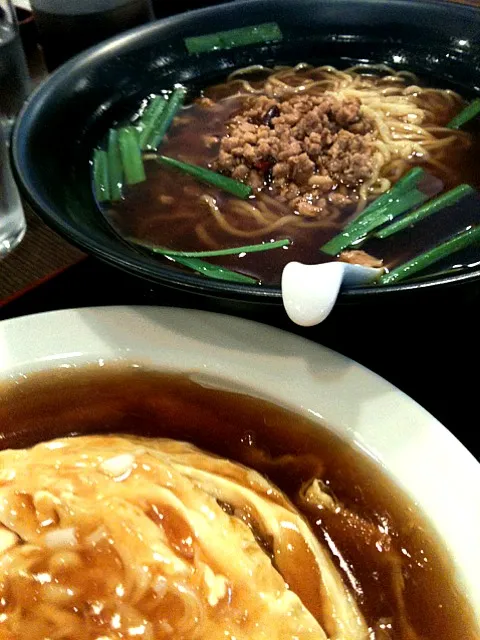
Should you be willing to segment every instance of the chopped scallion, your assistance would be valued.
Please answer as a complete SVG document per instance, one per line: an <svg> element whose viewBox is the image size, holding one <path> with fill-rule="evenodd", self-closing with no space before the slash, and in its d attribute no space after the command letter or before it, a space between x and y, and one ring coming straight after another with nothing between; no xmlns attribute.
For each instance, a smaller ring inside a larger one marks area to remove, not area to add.
<svg viewBox="0 0 480 640"><path fill-rule="evenodd" d="M154 159L162 165L177 169L203 182L219 188L236 196L242 199L246 199L251 195L252 191L251 187L233 179L205 168L195 165L183 162L166 156L158 155L154 155Z"/></svg>
<svg viewBox="0 0 480 640"><path fill-rule="evenodd" d="M419 167L414 167L395 183L395 185L372 202L359 214L356 219L351 222L349 226L355 224L372 212L387 205L415 187L425 174L424 170Z"/></svg>
<svg viewBox="0 0 480 640"><path fill-rule="evenodd" d="M123 168L122 160L119 147L118 138L118 133L116 129L109 129L107 148L108 162L108 168L111 200L116 201L120 200L122 196Z"/></svg>
<svg viewBox="0 0 480 640"><path fill-rule="evenodd" d="M476 98L468 105L447 124L447 128L454 129L458 129L471 120L480 114L480 98Z"/></svg>
<svg viewBox="0 0 480 640"><path fill-rule="evenodd" d="M167 103L160 116L157 118L156 123L146 143L146 148L157 149L161 143L171 123L178 111L181 107L185 98L186 93L186 89L182 87L177 87L172 93Z"/></svg>
<svg viewBox="0 0 480 640"><path fill-rule="evenodd" d="M136 126L138 126L140 130L139 139L139 143L142 150L149 148L149 141L157 126L162 115L165 110L168 101L162 96L155 96L151 101L145 110Z"/></svg>
<svg viewBox="0 0 480 640"><path fill-rule="evenodd" d="M443 194L429 201L417 209L401 219L396 221L375 233L374 236L382 239L392 235L445 208L454 204L466 196L475 192L473 188L466 184L458 186Z"/></svg>
<svg viewBox="0 0 480 640"><path fill-rule="evenodd" d="M202 53L217 50L249 45L264 42L278 41L282 39L282 33L277 23L273 22L213 33L201 36L190 37L185 39L185 45L189 53L194 54Z"/></svg>
<svg viewBox="0 0 480 640"><path fill-rule="evenodd" d="M255 279L219 266L211 264L197 258L189 258L176 256L172 260L208 277L216 279L239 283L252 284L258 284Z"/></svg>
<svg viewBox="0 0 480 640"><path fill-rule="evenodd" d="M475 242L480 241L480 226L472 227L459 234L454 236L442 244L433 248L397 267L388 273L381 276L378 282L381 284L393 284L425 269L431 265L446 257L467 247Z"/></svg>
<svg viewBox="0 0 480 640"><path fill-rule="evenodd" d="M99 203L100 202L105 202L110 200L110 186L109 182L108 159L107 152L96 148L93 155L93 176L95 195Z"/></svg>
<svg viewBox="0 0 480 640"><path fill-rule="evenodd" d="M412 189L388 204L371 212L357 221L350 225L345 230L325 244L321 249L325 253L332 255L336 255L378 227L390 221L399 215L424 202L427 198L426 194L415 189Z"/></svg>
<svg viewBox="0 0 480 640"><path fill-rule="evenodd" d="M125 178L127 184L132 185L146 180L146 176L138 138L138 132L134 126L127 126L118 130L118 140Z"/></svg>
<svg viewBox="0 0 480 640"><path fill-rule="evenodd" d="M174 258L181 257L190 258L197 258L236 255L242 253L246 254L265 251L288 246L290 242L289 238L272 242L267 242L251 245L214 250L198 251L177 251L141 242L134 239L129 240L154 252Z"/></svg>

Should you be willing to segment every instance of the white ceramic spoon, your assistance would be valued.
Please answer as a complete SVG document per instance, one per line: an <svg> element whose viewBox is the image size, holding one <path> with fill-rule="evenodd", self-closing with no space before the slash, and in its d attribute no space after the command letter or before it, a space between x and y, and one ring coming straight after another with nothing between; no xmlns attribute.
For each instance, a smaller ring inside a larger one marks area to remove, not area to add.
<svg viewBox="0 0 480 640"><path fill-rule="evenodd" d="M281 283L283 304L290 319L296 324L303 326L311 326L321 323L328 316L336 302L342 284L347 286L371 284L384 273L384 268L374 268L340 262L332 262L314 265L307 265L297 262L289 262L283 270Z"/></svg>

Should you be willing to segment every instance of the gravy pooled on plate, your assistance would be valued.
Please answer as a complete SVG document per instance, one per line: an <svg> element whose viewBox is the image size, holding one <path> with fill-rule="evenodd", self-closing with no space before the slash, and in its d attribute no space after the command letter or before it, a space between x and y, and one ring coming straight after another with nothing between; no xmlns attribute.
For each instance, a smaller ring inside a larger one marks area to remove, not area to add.
<svg viewBox="0 0 480 640"><path fill-rule="evenodd" d="M413 505L368 457L315 423L261 400L203 387L186 378L136 368L106 369L66 370L35 375L2 388L1 422L4 449L0 453L0 640L61 638L80 640L138 638L206 638L380 640L475 640L473 617L455 581L446 553Z"/></svg>

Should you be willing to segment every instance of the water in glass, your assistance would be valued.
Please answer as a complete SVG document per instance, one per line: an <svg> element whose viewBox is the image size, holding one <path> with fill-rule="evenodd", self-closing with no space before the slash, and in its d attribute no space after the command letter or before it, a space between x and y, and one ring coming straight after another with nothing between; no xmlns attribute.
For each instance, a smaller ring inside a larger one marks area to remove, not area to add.
<svg viewBox="0 0 480 640"><path fill-rule="evenodd" d="M0 0L0 259L17 246L24 236L26 228L25 218L19 194L12 173L9 158L9 142L11 130L14 120L29 92L29 76L14 10L10 0Z"/></svg>

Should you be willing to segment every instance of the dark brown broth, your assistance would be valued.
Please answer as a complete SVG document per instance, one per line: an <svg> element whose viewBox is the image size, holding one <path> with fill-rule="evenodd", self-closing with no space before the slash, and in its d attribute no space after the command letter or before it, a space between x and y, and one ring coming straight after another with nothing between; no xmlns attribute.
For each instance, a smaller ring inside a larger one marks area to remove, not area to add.
<svg viewBox="0 0 480 640"><path fill-rule="evenodd" d="M267 237L234 237L227 231L218 228L207 205L199 201L201 194L208 194L216 198L219 208L227 214L228 221L242 231L254 229L256 224L232 212L231 208L235 198L198 182L174 170L169 170L152 161L147 163L147 181L128 189L123 200L104 212L108 220L121 235L151 244L178 250L202 251L213 248L198 239L195 227L202 224L219 247L241 246L265 241L289 238L292 244L287 248L267 252L208 258L211 262L257 278L265 284L278 284L283 267L289 262L295 260L310 264L331 260L330 256L320 253L319 248L339 231L352 218L352 208L344 209L336 227L318 228L312 226L299 229L286 226L269 233ZM223 136L226 131L226 123L241 107L246 95L232 97L231 93L240 90L237 82L208 87L204 93L217 102L214 110L193 103L184 108L173 124L162 148L163 154L208 168L217 155L219 143L207 148L202 140L204 135ZM438 244L453 234L472 224L480 223L480 197L475 196L447 209L415 227L381 242L370 241L362 248L383 260L386 267L391 268ZM480 188L480 127L471 128L473 143L470 149L449 150L448 164L451 171L447 177L429 166L428 171L440 178L448 189L465 182ZM292 214L288 206L267 196L275 196L267 187L250 199L254 204L263 200L279 217ZM299 83L306 77L315 78L315 70L304 70L289 78L289 84ZM436 124L444 126L456 112L454 108L438 114ZM254 87L262 87L265 74L257 79L248 77ZM174 202L162 202L161 197L167 195ZM452 264L459 264L458 256L454 256ZM469 259L459 260L463 264L468 264ZM412 158L411 167L419 162Z"/></svg>
<svg viewBox="0 0 480 640"><path fill-rule="evenodd" d="M1 448L30 446L36 442L70 434L122 432L187 440L207 450L243 463L265 473L299 506L296 492L306 480L320 476L340 502L356 516L337 516L326 512L304 513L322 542L328 534L347 563L356 580L359 604L370 625L382 618L392 619L394 640L412 640L399 630L400 613L393 602L390 559L401 558L405 585L404 598L410 621L421 640L480 640L480 635L475 631L472 613L454 578L451 564L432 529L415 507L370 458L328 431L305 418L261 400L199 386L185 377L168 375L133 367L104 369L63 369L7 383L0 390ZM380 525L389 529L393 551L377 548Z"/></svg>
<svg viewBox="0 0 480 640"><path fill-rule="evenodd" d="M207 194L215 198L220 209L228 211L235 197L198 182L190 177L165 168L152 161L146 161L147 181L129 189L125 199L106 212L108 220L121 235L148 243L173 249L197 251L211 248L199 242L195 227L212 216L208 206L199 202L200 195ZM172 126L168 137L162 147L162 154L208 168L218 154L218 143L207 149L201 136L208 135L224 136L228 119L240 109L244 98L233 97L225 99L217 113L196 103L185 107ZM287 231L281 229L270 234L266 240L290 238L295 240L288 250L281 250L262 253L209 258L209 261L261 279L264 283L276 283L284 266L293 259L316 263L319 259L318 248L333 234L317 229L297 230L294 237ZM220 246L227 247L254 244L262 240L258 236L250 238L233 238L229 232L220 230L216 224L207 224L207 230L214 229L211 234ZM269 205L280 216L291 215L290 209L283 203L269 201ZM242 230L256 229L254 225L235 217L235 226ZM171 196L175 201L163 204L161 200L162 195ZM254 203L263 197L262 193L249 200ZM182 122L182 117L188 117L189 123Z"/></svg>

